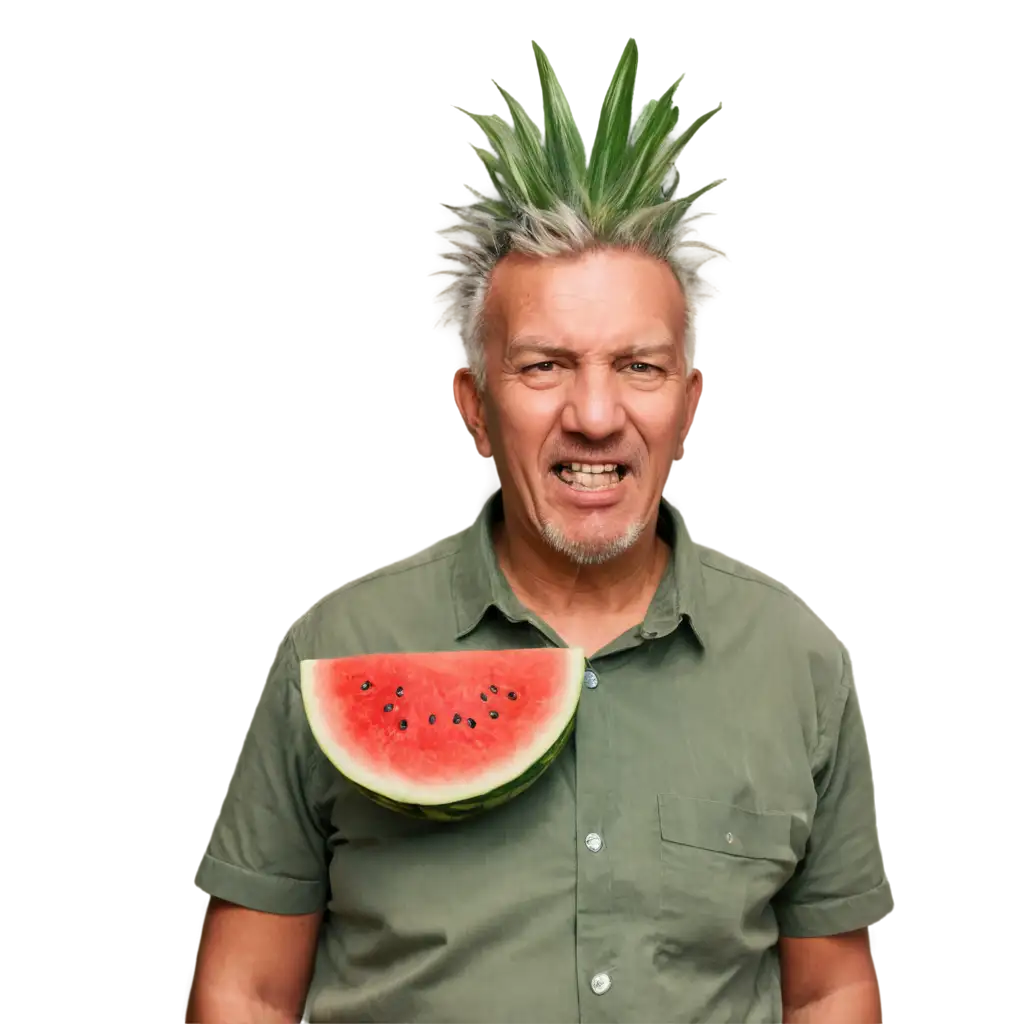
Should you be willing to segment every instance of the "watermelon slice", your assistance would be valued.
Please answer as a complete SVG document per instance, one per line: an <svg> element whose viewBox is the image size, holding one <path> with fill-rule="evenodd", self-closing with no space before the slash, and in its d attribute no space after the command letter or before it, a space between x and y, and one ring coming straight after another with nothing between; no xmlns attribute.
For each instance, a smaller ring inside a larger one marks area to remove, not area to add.
<svg viewBox="0 0 1024 1024"><path fill-rule="evenodd" d="M338 770L374 801L402 813L438 820L456 820L503 804L535 782L563 748L572 731L581 690L585 654L578 648L540 648L510 650L375 654L333 659L303 660L300 664L301 689L307 717L316 741Z"/></svg>

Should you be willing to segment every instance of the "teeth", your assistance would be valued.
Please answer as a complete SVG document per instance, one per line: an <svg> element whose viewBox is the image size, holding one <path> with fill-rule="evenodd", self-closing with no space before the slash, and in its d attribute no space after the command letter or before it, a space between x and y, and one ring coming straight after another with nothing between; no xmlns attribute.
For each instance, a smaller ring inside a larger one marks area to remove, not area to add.
<svg viewBox="0 0 1024 1024"><path fill-rule="evenodd" d="M581 470L581 464L579 463L572 463L571 466L572 470L577 472Z"/></svg>
<svg viewBox="0 0 1024 1024"><path fill-rule="evenodd" d="M619 476L616 472L607 473L601 472L602 467L596 467L596 472L585 469L573 472L566 467L560 474L561 479L572 486L582 489L594 490L599 489L606 489L617 485L621 482Z"/></svg>

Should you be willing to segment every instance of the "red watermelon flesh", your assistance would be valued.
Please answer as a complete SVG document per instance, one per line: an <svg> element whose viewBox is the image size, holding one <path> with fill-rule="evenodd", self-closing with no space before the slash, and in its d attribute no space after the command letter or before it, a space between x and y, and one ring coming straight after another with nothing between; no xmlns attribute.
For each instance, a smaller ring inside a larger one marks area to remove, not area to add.
<svg viewBox="0 0 1024 1024"><path fill-rule="evenodd" d="M581 691L584 660L582 649L538 648L509 650L374 654L341 658L302 661L300 668L304 704L313 734L326 755L345 776L381 803L430 817L459 817L510 798L535 780L560 751L571 730Z"/></svg>

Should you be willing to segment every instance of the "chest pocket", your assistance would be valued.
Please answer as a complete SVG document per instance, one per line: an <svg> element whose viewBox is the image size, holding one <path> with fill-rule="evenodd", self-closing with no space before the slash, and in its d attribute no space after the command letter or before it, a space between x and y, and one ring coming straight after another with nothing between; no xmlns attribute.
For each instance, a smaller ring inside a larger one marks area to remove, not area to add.
<svg viewBox="0 0 1024 1024"><path fill-rule="evenodd" d="M757 813L729 804L671 794L658 794L661 836L660 853L660 916L663 955L668 948L690 957L695 949L733 958L754 946L770 945L776 934L770 901L795 870L798 859L791 839L793 816L787 813Z"/></svg>

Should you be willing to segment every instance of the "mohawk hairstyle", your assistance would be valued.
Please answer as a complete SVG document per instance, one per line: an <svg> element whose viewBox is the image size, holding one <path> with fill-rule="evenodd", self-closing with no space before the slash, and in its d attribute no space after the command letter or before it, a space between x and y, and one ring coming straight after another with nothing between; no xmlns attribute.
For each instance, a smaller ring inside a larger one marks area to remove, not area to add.
<svg viewBox="0 0 1024 1024"><path fill-rule="evenodd" d="M672 99L682 76L659 98L646 104L632 125L632 105L638 54L635 40L628 40L604 100L589 163L573 116L546 54L533 42L543 97L544 135L514 98L497 85L508 106L513 124L495 115L467 114L481 127L494 151L475 147L499 196L490 198L466 186L478 201L463 207L444 205L461 219L441 234L469 236L452 242L456 251L442 254L461 268L439 272L456 278L441 294L451 299L443 322L456 321L478 390L484 390L483 309L492 270L503 256L513 251L538 256L553 256L608 247L644 252L669 264L686 296L686 330L684 344L687 370L692 369L694 348L693 303L701 294L700 265L719 251L703 243L684 240L694 218L685 216L695 199L724 180L720 179L682 198L673 199L680 178L674 162L698 129L721 108L722 104L700 117L676 138L669 139L680 114Z"/></svg>

